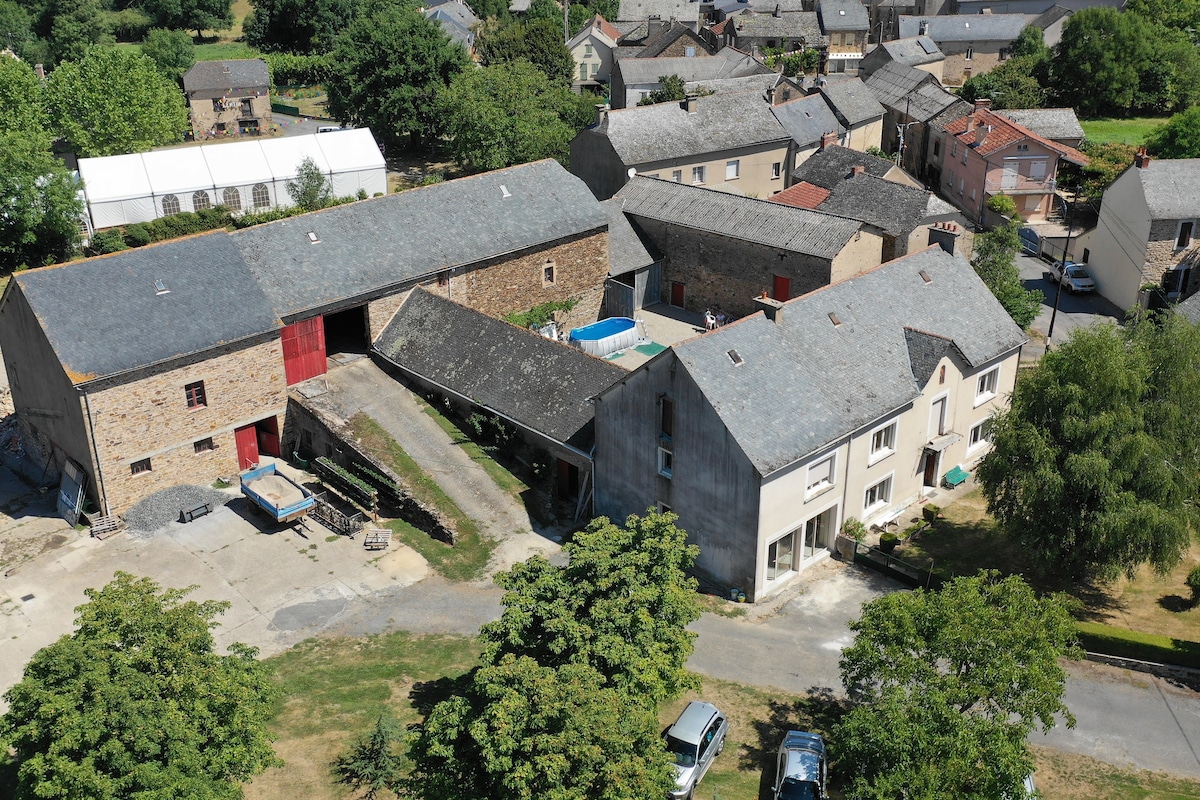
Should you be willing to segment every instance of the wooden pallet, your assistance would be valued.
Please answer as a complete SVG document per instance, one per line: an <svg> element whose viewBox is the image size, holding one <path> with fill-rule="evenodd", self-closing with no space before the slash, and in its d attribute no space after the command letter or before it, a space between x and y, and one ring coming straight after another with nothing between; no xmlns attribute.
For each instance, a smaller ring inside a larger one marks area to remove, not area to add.
<svg viewBox="0 0 1200 800"><path fill-rule="evenodd" d="M90 533L92 537L103 540L125 529L125 522L118 516L101 516L93 519Z"/></svg>
<svg viewBox="0 0 1200 800"><path fill-rule="evenodd" d="M384 529L372 528L366 530L364 540L364 547L369 550L383 550L389 547L392 534L390 530Z"/></svg>

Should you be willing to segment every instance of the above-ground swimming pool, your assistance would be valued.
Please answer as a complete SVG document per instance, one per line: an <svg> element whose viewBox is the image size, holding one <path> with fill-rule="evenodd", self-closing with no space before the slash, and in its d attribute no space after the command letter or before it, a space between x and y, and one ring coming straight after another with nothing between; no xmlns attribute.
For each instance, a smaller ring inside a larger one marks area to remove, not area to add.
<svg viewBox="0 0 1200 800"><path fill-rule="evenodd" d="M639 338L634 319L621 317L611 317L570 331L568 342L590 354L601 357L634 346Z"/></svg>

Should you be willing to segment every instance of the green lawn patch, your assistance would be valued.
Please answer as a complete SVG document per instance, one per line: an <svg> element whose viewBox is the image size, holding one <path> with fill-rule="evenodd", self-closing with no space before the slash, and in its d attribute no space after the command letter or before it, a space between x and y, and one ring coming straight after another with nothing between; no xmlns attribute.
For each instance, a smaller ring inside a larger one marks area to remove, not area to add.
<svg viewBox="0 0 1200 800"><path fill-rule="evenodd" d="M1154 128L1168 121L1168 117L1139 117L1126 119L1103 118L1092 120L1080 120L1088 141L1096 143L1109 142L1120 142L1133 145L1141 145Z"/></svg>
<svg viewBox="0 0 1200 800"><path fill-rule="evenodd" d="M449 521L456 533L455 544L451 546L433 539L400 519L387 524L400 539L418 551L443 576L452 580L471 580L480 576L486 567L496 543L481 534L477 525L403 449L399 444L370 417L360 413L349 419L350 429L365 449L393 470L413 497L426 506L437 508Z"/></svg>
<svg viewBox="0 0 1200 800"><path fill-rule="evenodd" d="M424 411L428 415L450 436L453 443L461 448L468 457L481 466L498 487L518 500L523 501L523 493L529 490L528 486L488 454L484 449L465 434L457 425L422 398L416 396Z"/></svg>
<svg viewBox="0 0 1200 800"><path fill-rule="evenodd" d="M195 46L196 61L229 60L258 58L262 55L257 49L242 42L214 42Z"/></svg>

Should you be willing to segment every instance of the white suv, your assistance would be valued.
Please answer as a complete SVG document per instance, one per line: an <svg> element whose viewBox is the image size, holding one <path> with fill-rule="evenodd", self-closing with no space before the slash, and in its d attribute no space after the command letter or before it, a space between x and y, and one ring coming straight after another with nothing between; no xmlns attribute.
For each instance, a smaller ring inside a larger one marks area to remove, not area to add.
<svg viewBox="0 0 1200 800"><path fill-rule="evenodd" d="M677 790L668 793L669 800L690 800L697 785L703 777L717 755L722 752L728 727L727 719L714 705L705 702L691 701L676 721L664 734L667 749L673 757L677 780Z"/></svg>

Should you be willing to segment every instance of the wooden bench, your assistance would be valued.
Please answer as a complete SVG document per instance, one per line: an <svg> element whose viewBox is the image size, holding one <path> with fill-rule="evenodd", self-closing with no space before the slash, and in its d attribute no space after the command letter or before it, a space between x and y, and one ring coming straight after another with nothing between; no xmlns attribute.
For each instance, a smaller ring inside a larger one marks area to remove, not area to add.
<svg viewBox="0 0 1200 800"><path fill-rule="evenodd" d="M364 548L370 550L382 550L389 548L392 531L385 529L370 528L365 532L364 543Z"/></svg>
<svg viewBox="0 0 1200 800"><path fill-rule="evenodd" d="M960 485L968 479L970 474L959 466L955 466L954 468L947 472L943 478L943 485L947 488L954 488Z"/></svg>

